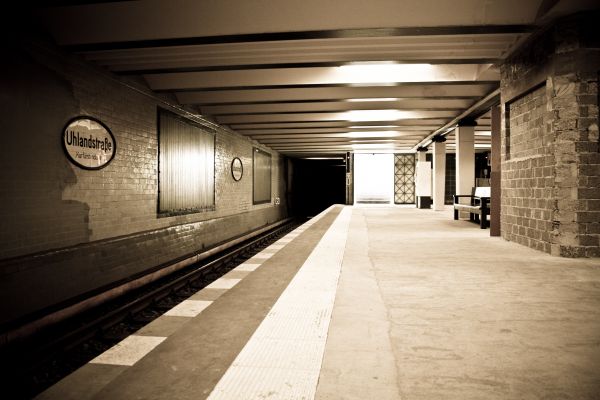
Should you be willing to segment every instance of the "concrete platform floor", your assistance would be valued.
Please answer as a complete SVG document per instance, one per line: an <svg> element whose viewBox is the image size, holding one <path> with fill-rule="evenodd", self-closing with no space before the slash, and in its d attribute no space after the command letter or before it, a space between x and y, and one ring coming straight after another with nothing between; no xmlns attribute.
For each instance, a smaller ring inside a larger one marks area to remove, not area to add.
<svg viewBox="0 0 600 400"><path fill-rule="evenodd" d="M400 207L354 207L316 398L329 399L600 399L600 259L570 259L558 258L497 238L489 238L489 231L466 221L453 221L450 210L438 212Z"/></svg>
<svg viewBox="0 0 600 400"><path fill-rule="evenodd" d="M600 259L560 259L489 235L489 231L467 221L453 221L451 209L439 212L411 207L371 206L345 208L337 205L292 233L193 296L184 310L184 303L139 331L133 338L143 345L152 340L152 347L132 361L106 361L102 355L40 395L39 399L61 400L104 399L225 399L318 400L455 399L600 399Z"/></svg>

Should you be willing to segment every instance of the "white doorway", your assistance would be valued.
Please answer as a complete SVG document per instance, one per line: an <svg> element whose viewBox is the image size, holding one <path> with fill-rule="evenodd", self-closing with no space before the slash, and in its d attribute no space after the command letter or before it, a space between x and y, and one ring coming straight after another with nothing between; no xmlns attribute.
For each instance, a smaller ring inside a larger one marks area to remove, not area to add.
<svg viewBox="0 0 600 400"><path fill-rule="evenodd" d="M394 158L393 154L370 154L355 153L354 158L354 202L361 204L389 204L393 203L394 176Z"/></svg>

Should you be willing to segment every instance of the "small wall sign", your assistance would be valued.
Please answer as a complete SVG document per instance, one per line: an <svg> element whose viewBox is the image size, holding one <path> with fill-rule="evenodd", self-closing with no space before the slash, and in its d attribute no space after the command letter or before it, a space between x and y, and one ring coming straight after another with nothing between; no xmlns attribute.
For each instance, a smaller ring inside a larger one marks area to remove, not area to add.
<svg viewBox="0 0 600 400"><path fill-rule="evenodd" d="M243 175L243 165L241 159L237 157L235 157L232 161L231 166L231 170L232 176L235 181L240 181Z"/></svg>
<svg viewBox="0 0 600 400"><path fill-rule="evenodd" d="M63 131L63 139L62 141L64 150L71 162L84 169L95 170L105 167L114 157L116 153L116 141L109 128L100 121L94 118L85 116L80 116L69 121Z"/></svg>

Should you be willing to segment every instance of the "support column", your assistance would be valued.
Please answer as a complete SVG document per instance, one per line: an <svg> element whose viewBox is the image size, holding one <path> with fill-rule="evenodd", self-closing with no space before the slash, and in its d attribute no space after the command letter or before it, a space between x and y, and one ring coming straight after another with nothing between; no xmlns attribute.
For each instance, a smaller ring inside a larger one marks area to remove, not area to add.
<svg viewBox="0 0 600 400"><path fill-rule="evenodd" d="M345 205L353 205L354 203L354 154L348 151L345 156L346 170L346 188Z"/></svg>
<svg viewBox="0 0 600 400"><path fill-rule="evenodd" d="M474 138L474 127L477 123L471 119L466 119L460 121L455 131L456 149L456 194L461 195L466 195L471 194L472 188L475 184L475 161ZM460 216L464 218L468 218L470 213L461 211ZM468 203L469 198L463 198L461 203Z"/></svg>
<svg viewBox="0 0 600 400"><path fill-rule="evenodd" d="M501 236L501 231L500 217L501 209L501 132L500 134L501 123L500 106L495 106L491 108L491 169L490 178L491 186L490 209L490 236Z"/></svg>
<svg viewBox="0 0 600 400"><path fill-rule="evenodd" d="M431 169L426 160L427 147L419 147L417 150L417 160L415 182L416 204L417 208L431 208Z"/></svg>
<svg viewBox="0 0 600 400"><path fill-rule="evenodd" d="M442 136L437 136L433 138L433 207L435 211L443 211L445 202L445 189L446 155L446 143L445 145L446 138Z"/></svg>
<svg viewBox="0 0 600 400"><path fill-rule="evenodd" d="M425 162L426 160L426 154L428 150L427 147L419 147L417 150L417 162Z"/></svg>

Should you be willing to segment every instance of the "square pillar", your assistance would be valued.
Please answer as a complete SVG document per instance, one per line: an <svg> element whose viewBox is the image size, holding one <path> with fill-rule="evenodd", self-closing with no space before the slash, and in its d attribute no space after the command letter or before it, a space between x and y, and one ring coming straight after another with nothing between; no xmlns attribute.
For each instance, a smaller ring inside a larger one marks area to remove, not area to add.
<svg viewBox="0 0 600 400"><path fill-rule="evenodd" d="M419 147L417 151L417 157L416 161L419 162L425 162L426 160L426 154L428 149L425 147Z"/></svg>
<svg viewBox="0 0 600 400"><path fill-rule="evenodd" d="M420 187L421 179L427 179L426 173L422 167L421 176L415 176L415 191L416 195L415 199L417 208L431 208L431 196L427 195L420 195ZM417 175L419 174L419 166L423 167L426 164L420 164L426 162L426 154L428 150L427 147L420 147L417 149L416 166L415 170Z"/></svg>
<svg viewBox="0 0 600 400"><path fill-rule="evenodd" d="M345 204L347 205L354 205L354 154L351 152L347 152L345 156L346 172L346 181Z"/></svg>
<svg viewBox="0 0 600 400"><path fill-rule="evenodd" d="M433 138L433 209L436 211L443 211L445 202L445 189L446 155L446 143L445 145L446 138L441 136Z"/></svg>
<svg viewBox="0 0 600 400"><path fill-rule="evenodd" d="M455 130L456 150L456 194L461 195L468 195L472 193L472 188L475 184L475 160L474 137L474 127L476 124L474 120L461 120ZM466 218L469 216L469 212L461 212L460 216ZM469 198L462 198L460 202L468 204Z"/></svg>
<svg viewBox="0 0 600 400"><path fill-rule="evenodd" d="M499 106L495 106L491 108L491 170L490 177L491 187L490 210L490 236L500 236L501 234L500 226L501 200L501 131L500 133L501 126L500 121L501 115Z"/></svg>

